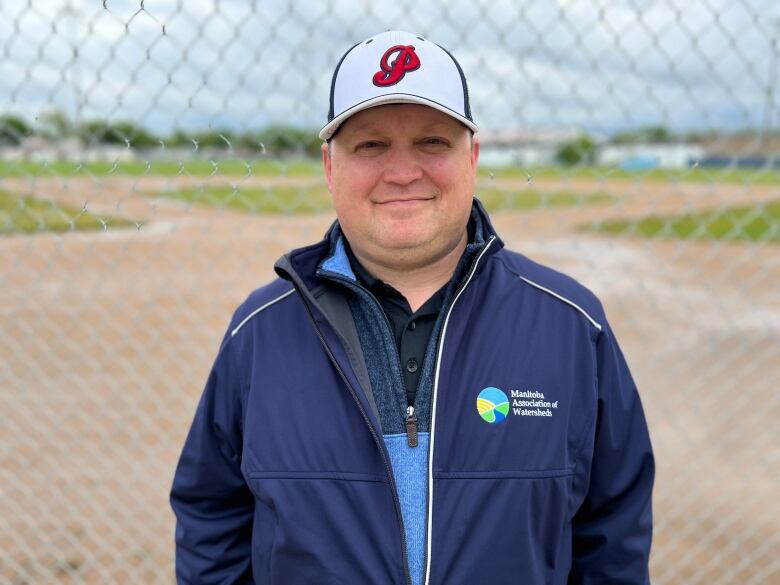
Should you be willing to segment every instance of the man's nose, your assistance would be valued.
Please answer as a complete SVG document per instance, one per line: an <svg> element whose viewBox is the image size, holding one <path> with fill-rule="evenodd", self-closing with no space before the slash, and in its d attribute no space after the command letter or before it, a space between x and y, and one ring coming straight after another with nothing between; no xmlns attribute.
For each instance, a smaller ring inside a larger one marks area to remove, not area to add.
<svg viewBox="0 0 780 585"><path fill-rule="evenodd" d="M401 185L407 185L421 178L423 174L422 168L414 153L410 149L395 148L386 160L387 164L383 173L383 180L388 183L393 183Z"/></svg>

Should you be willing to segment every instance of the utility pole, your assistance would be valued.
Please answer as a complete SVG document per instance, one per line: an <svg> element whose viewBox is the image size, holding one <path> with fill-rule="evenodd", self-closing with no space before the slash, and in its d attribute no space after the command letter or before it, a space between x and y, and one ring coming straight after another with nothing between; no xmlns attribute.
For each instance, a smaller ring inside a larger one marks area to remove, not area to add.
<svg viewBox="0 0 780 585"><path fill-rule="evenodd" d="M762 123L760 131L759 150L759 154L762 155L766 152L767 142L767 134L771 145L773 134L774 93L777 82L778 70L778 53L779 51L778 42L780 34L780 11L770 20L771 46L769 60L769 68L767 80L765 104Z"/></svg>

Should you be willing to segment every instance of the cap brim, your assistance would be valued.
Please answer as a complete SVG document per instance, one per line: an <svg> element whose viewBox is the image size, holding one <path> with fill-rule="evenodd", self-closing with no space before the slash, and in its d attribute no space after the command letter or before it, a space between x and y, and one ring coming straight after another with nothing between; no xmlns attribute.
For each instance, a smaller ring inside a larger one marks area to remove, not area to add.
<svg viewBox="0 0 780 585"><path fill-rule="evenodd" d="M418 104L428 106L447 114L459 121L469 128L474 132L478 131L477 125L472 121L449 108L431 100L410 94L389 94L370 99L360 103L344 111L323 127L319 133L319 138L326 141L330 139L344 121L355 114L369 108L381 105L396 103L405 103Z"/></svg>

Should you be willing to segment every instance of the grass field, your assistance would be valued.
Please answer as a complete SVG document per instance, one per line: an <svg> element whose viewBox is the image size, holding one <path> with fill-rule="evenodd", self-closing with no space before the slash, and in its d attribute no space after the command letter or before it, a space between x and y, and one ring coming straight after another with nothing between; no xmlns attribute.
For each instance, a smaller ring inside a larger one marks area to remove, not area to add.
<svg viewBox="0 0 780 585"><path fill-rule="evenodd" d="M780 200L775 200L762 205L737 206L700 213L692 213L674 216L648 216L636 222L622 219L606 221L594 227L587 228L614 235L635 235L654 238L698 239L732 241L757 241L780 242Z"/></svg>
<svg viewBox="0 0 780 585"><path fill-rule="evenodd" d="M89 230L102 230L115 227L136 226L134 222L125 219L113 217L98 217L87 211L26 196L19 197L0 190L0 234L23 233L29 234L49 231L58 232Z"/></svg>
<svg viewBox="0 0 780 585"><path fill-rule="evenodd" d="M320 161L308 160L283 161L267 159L242 160L226 159L221 161L198 160L164 160L78 163L61 161L48 163L0 161L0 178L5 177L15 178L49 176L141 176L148 175L169 177L222 175L227 176L270 176L313 177L322 175ZM480 178L513 179L554 178L563 180L570 179L613 180L636 180L656 182L690 182L745 183L761 185L780 185L780 171L776 169L770 170L737 168L694 168L674 170L656 169L641 171L630 171L614 168L589 166L561 167L510 167L492 168L482 166L479 170Z"/></svg>
<svg viewBox="0 0 780 585"><path fill-rule="evenodd" d="M524 168L520 167L480 168L479 176L501 179L521 178L525 179L542 178L565 180L610 180L645 181L657 183L673 183L680 182L770 185L780 185L780 170L774 169L724 168L705 168L701 167L681 169L654 169L638 171L632 171L615 168L592 166L577 166L573 167L546 167Z"/></svg>
<svg viewBox="0 0 780 585"><path fill-rule="evenodd" d="M310 177L322 174L319 162L305 160L282 162L265 159L248 161L231 159L218 161L200 160L165 160L75 163L75 162L60 161L48 163L36 162L18 162L0 161L0 177L19 178L34 176L96 177L123 176L135 177L148 175L169 177L184 176L201 176L206 177L211 175L242 176L252 175L265 176L289 176Z"/></svg>
<svg viewBox="0 0 780 585"><path fill-rule="evenodd" d="M267 189L245 188L233 189L229 187L207 188L192 188L156 193L150 196L178 199L194 203L228 208L255 213L272 214L288 214L315 213L332 209L330 194L324 186L306 187L275 186ZM564 190L551 193L544 193L529 189L519 191L493 188L481 189L478 196L488 210L529 210L553 207L608 203L613 201L614 197L605 193L597 193L583 194Z"/></svg>

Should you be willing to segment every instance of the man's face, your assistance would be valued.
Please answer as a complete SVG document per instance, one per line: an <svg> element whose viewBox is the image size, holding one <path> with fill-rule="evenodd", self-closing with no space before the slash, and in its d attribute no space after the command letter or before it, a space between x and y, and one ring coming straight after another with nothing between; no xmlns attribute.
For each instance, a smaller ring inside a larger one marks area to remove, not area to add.
<svg viewBox="0 0 780 585"><path fill-rule="evenodd" d="M355 253L376 263L397 268L418 268L439 260L464 240L475 184L479 144L466 127L452 117L427 106L412 104L392 104L369 108L349 118L331 141L330 151L323 144L322 155L329 188L340 224Z"/></svg>

